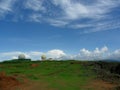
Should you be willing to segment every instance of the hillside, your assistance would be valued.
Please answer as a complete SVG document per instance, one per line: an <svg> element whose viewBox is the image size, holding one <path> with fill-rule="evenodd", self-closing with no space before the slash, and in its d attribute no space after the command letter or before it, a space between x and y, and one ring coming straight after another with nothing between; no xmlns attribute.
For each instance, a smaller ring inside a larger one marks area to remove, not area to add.
<svg viewBox="0 0 120 90"><path fill-rule="evenodd" d="M23 62L17 61L9 61L5 62L1 62L0 65L0 90L120 90L119 88L119 84L120 74L119 70L120 63L102 62L93 62L83 61L85 62L79 61L21 61Z"/></svg>

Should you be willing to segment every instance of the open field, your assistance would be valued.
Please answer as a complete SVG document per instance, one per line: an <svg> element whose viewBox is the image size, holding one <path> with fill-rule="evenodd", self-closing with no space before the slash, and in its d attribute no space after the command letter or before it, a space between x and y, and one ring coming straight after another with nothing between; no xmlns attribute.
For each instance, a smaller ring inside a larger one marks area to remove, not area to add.
<svg viewBox="0 0 120 90"><path fill-rule="evenodd" d="M116 68L118 68L119 63L114 63L95 62L90 62L84 61L86 62L78 61L35 61L27 61L21 62L17 61L19 62L6 62L0 63L0 90L120 90L119 85L119 78L120 80L119 72L116 72Z"/></svg>

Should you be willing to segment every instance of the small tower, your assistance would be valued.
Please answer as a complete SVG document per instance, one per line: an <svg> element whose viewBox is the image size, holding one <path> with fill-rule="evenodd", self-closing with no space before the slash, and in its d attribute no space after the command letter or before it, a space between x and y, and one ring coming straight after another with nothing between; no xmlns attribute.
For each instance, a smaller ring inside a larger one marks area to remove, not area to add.
<svg viewBox="0 0 120 90"><path fill-rule="evenodd" d="M46 55L42 55L41 58L42 61L46 60Z"/></svg>

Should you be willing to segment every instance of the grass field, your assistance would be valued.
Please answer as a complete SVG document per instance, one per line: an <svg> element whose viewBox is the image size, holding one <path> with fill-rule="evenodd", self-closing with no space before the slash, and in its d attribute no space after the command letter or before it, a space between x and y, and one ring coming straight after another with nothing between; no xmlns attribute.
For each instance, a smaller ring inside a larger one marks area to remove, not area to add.
<svg viewBox="0 0 120 90"><path fill-rule="evenodd" d="M88 62L72 61L31 61L27 62L8 62L0 63L0 72L6 72L4 73L8 76L13 76L22 84L14 89L17 90L98 90L93 88L95 87L88 87L90 82L94 81L95 77L96 79L96 74L97 73L93 72L93 66L87 65L85 64ZM103 89L98 89L101 90Z"/></svg>

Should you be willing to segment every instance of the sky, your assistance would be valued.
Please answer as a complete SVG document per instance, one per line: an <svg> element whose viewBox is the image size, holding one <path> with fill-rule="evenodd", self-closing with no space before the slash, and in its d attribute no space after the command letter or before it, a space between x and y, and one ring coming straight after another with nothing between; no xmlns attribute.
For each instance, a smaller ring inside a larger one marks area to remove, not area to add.
<svg viewBox="0 0 120 90"><path fill-rule="evenodd" d="M17 58L19 54L25 54L27 58L30 58L34 60L39 60L41 55L46 55L48 59L49 58L60 59L67 59L88 60L111 59L120 60L120 4L120 0L0 0L0 61L11 59L15 59Z"/></svg>

